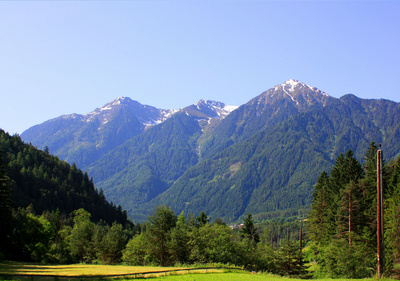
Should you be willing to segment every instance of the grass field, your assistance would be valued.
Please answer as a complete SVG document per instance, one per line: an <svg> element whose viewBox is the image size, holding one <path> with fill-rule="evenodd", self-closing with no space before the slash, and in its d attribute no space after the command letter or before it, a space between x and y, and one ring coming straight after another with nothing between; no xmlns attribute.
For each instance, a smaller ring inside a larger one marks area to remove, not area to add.
<svg viewBox="0 0 400 281"><path fill-rule="evenodd" d="M253 274L242 272L244 273L238 272L232 272L228 273L220 273L198 274L174 275L159 277L154 280L161 281L278 281L282 281L286 280L281 277L271 275L263 274ZM297 281L302 279L285 279L291 281Z"/></svg>
<svg viewBox="0 0 400 281"><path fill-rule="evenodd" d="M276 276L269 274L253 274L246 272L233 272L229 273L220 273L198 274L175 275L165 276L160 277L153 279L159 281L304 281L304 279L285 278L285 277ZM361 279L365 281L367 280L374 281L393 281L393 279ZM349 281L353 279L321 279L327 281ZM316 280L315 278L310 280Z"/></svg>
<svg viewBox="0 0 400 281"><path fill-rule="evenodd" d="M53 276L68 277L92 277L97 276L101 277L114 276L127 276L127 278L140 277L159 276L169 274L165 271L174 271L173 274L187 274L190 270L199 273L223 272L222 270L210 269L205 270L203 269L183 268L173 267L152 267L130 266L106 265L92 265L84 264L62 265L43 265L14 262L7 262L3 263L0 263L0 276L3 275L20 277L29 276L34 276L36 281L41 276L43 277L48 276L55 277Z"/></svg>
<svg viewBox="0 0 400 281"><path fill-rule="evenodd" d="M137 278L147 277L151 280L168 281L264 281L299 281L303 279L293 279L285 278L268 274L252 274L248 272L238 270L229 272L229 270L223 269L195 269L191 268L161 267L120 266L102 265L87 265L83 264L65 265L42 265L11 262L0 263L0 280L21 280L38 281L69 280L79 280L83 277L99 277L93 280L106 279L107 277L120 276L117 280L131 280L136 277ZM327 281L348 281L351 279L323 279ZM393 280L394 279L378 279L383 281ZM363 279L365 280L379 280L375 279ZM164 272L172 271L168 273Z"/></svg>

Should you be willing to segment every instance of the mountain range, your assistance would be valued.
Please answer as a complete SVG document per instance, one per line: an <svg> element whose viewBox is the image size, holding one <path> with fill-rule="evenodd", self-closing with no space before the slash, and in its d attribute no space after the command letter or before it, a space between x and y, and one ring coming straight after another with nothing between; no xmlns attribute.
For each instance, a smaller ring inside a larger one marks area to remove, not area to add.
<svg viewBox="0 0 400 281"><path fill-rule="evenodd" d="M230 222L237 220L248 213L259 219L283 215L292 215L308 208L315 183L321 171L329 169L337 155L351 148L358 159L362 159L370 142L382 143L386 159L398 157L400 152L400 104L392 101L379 99L365 100L349 94L337 99L316 88L292 79L263 92L240 107L228 106L220 102L202 100L193 105L177 110L163 110L141 104L128 98L119 98L86 115L65 115L35 126L21 134L21 138L41 148L49 147L50 152L71 163L74 162L93 177L97 188L102 189L107 198L126 209L133 221L143 221L158 205L167 204L178 213L183 212L197 214L204 210L212 220L218 217Z"/></svg>
<svg viewBox="0 0 400 281"><path fill-rule="evenodd" d="M46 145L54 154L71 163L75 163L84 169L107 152L128 140L142 133L147 129L158 124L162 123L176 113L185 112L198 119L202 127L206 127L210 124L210 119L217 120L223 118L236 108L219 102L201 100L195 104L181 109L173 110L158 109L154 107L142 104L127 97L120 97L87 114L74 114L64 115L47 121L42 124L34 126L23 132L20 136L25 140L31 142L39 147L44 148Z"/></svg>

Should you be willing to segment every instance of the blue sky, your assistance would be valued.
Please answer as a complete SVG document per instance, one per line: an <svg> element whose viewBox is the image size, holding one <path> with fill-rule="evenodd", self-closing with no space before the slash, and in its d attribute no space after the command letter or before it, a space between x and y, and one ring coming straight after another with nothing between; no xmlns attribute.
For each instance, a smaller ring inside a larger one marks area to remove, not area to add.
<svg viewBox="0 0 400 281"><path fill-rule="evenodd" d="M351 92L360 98L383 98L400 102L400 1L258 1L233 0L199 1L158 0L160 1L0 1L0 127L12 134L21 133L27 128L63 114L87 113L120 96L126 96L145 104L161 108L175 109L192 104L201 99L212 99L231 105L241 105L268 89L291 78L316 87L337 98Z"/></svg>

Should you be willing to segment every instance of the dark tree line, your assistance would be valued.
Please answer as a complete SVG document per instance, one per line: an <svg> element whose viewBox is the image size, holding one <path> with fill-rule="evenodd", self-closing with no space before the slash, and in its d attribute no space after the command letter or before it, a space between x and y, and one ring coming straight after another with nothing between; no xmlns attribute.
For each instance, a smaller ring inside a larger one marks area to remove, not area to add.
<svg viewBox="0 0 400 281"><path fill-rule="evenodd" d="M376 143L371 143L365 155L363 166L356 160L351 149L345 155L341 154L337 157L335 163L330 172L322 172L315 186L312 204L312 209L308 219L308 229L311 241L310 246L311 251L310 258L314 263L315 276L358 278L370 277L376 274L377 266L377 238L376 234L377 230L376 214L377 202L377 188L376 153L378 149ZM400 245L399 241L400 233L400 218L399 214L400 208L400 158L385 164L384 169L383 182L384 190L386 264L386 274L391 275L395 273L395 264L399 262Z"/></svg>
<svg viewBox="0 0 400 281"><path fill-rule="evenodd" d="M32 260L36 261L49 260L47 253L53 239L59 239L56 232L60 230L60 225L64 225L67 217L75 210L83 208L88 212L96 223L102 221L102 223L110 226L115 222L128 229L134 226L128 219L126 213L121 207L108 202L101 190L96 190L92 179L85 173L78 169L75 164L71 165L49 154L48 148L42 151L29 144L25 144L17 135L11 136L0 129L0 252L0 256L20 260ZM50 260L61 261L65 259L50 258ZM46 214L51 214L51 220L47 219ZM38 217L34 214L44 214ZM57 219L53 217L57 214Z"/></svg>
<svg viewBox="0 0 400 281"><path fill-rule="evenodd" d="M120 224L115 222L111 226L103 221L95 223L91 220L91 214L83 209L78 209L67 216L63 215L58 211L47 211L39 216L35 214L31 206L27 208L19 208L15 210L12 215L12 227L10 235L6 240L7 244L2 241L2 245L3 257L11 260L46 263L56 263L60 264L71 263L92 263L115 264L121 261L122 251L126 244L127 240L131 237L135 230L131 228L125 228Z"/></svg>
<svg viewBox="0 0 400 281"><path fill-rule="evenodd" d="M129 265L156 265L169 266L183 264L204 264L217 263L230 264L246 268L248 270L267 271L282 275L299 276L307 276L306 268L303 262L303 255L297 240L287 238L281 241L280 247L271 247L270 235L262 235L261 229L257 228L250 213L243 221L243 228L235 231L225 224L222 220L218 219L211 223L205 213L201 212L197 218L192 213L186 218L183 213L178 216L166 204L158 207L143 226L143 231L131 238L123 251L122 260Z"/></svg>
<svg viewBox="0 0 400 281"><path fill-rule="evenodd" d="M373 276L376 272L376 153L378 146L372 142L365 154L363 165L356 159L351 150L339 155L329 173L322 171L315 185L311 210L307 219L308 242L304 248L305 243L299 243L301 221L274 222L270 221L256 225L250 213L243 219L243 226L239 231L230 228L220 218L211 223L205 211L196 216L183 214L177 215L166 205L159 206L143 225L133 225L128 219L125 211L106 200L102 190L96 190L92 179L78 168L50 155L48 150L42 151L22 142L18 136L11 136L0 130L0 258L26 261L64 263L79 262L113 264L124 262L133 265L157 265L166 266L184 264L224 263L243 267L249 270L263 270L283 275L307 277L306 260L314 277L337 277L360 278ZM386 275L397 275L396 268L400 262L400 158L384 164L383 183L384 187Z"/></svg>
<svg viewBox="0 0 400 281"><path fill-rule="evenodd" d="M83 173L75 164L71 165L55 156L50 155L47 149L42 151L29 144L24 143L18 135L11 136L0 129L0 147L2 150L2 162L3 168L9 180L13 195L10 200L14 202L16 207L21 207L25 208L31 204L38 215L45 211L54 211L58 209L62 212L68 214L77 209L83 208L90 212L95 221L103 220L110 224L116 221L124 225L128 223L126 211L123 211L121 206L117 206L107 201L102 190L96 190L93 181L89 176L87 172Z"/></svg>

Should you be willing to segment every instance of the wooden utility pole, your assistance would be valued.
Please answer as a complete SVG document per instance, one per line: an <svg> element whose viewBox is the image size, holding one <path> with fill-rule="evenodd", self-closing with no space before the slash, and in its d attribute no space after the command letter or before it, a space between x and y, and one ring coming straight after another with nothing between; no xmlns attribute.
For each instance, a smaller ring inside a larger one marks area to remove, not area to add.
<svg viewBox="0 0 400 281"><path fill-rule="evenodd" d="M383 220L384 216L383 197L383 189L382 184L383 186L382 171L382 153L381 146L379 143L379 148L377 152L377 250L378 272L378 277L380 278L384 272L385 257L384 256L384 224Z"/></svg>

